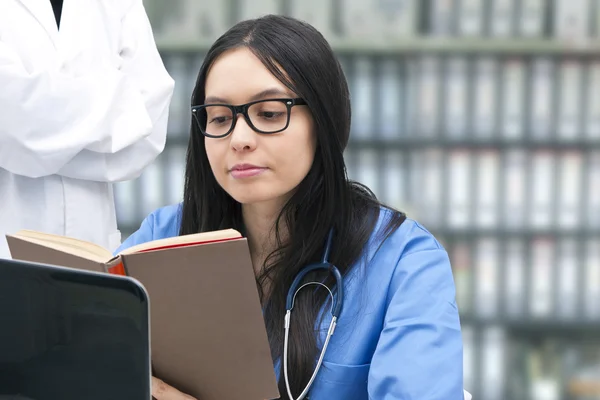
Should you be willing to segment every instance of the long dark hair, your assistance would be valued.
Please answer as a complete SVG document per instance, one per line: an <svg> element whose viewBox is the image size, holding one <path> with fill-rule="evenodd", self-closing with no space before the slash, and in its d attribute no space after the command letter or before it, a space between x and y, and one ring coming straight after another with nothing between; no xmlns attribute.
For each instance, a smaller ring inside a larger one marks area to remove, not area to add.
<svg viewBox="0 0 600 400"><path fill-rule="evenodd" d="M349 137L351 112L348 86L340 65L324 37L310 25L288 17L271 15L238 23L217 40L206 55L198 76L192 98L192 105L204 104L206 73L218 56L231 49L245 47L258 57L268 70L287 87L306 101L313 118L317 142L315 158L311 169L280 213L274 227L277 249L267 257L261 273L256 278L264 309L264 317L274 361L282 357L285 302L289 286L298 272L306 265L320 260L329 230L334 226L335 232L330 259L344 275L359 258L377 223L381 205L370 190L359 184L348 180L343 155ZM244 229L241 213L241 206L220 187L213 174L205 151L204 138L193 120L186 163L185 187L180 234L187 234L229 228ZM308 382L312 373L318 351L315 328L320 310L327 300L327 292L307 290L298 295L291 329L288 361L292 393L297 397ZM386 236L403 222L405 214L394 212L384 228ZM288 398L283 376L279 383L283 400ZM288 231L284 241L280 229L282 222ZM267 281L269 285L269 294L262 289Z"/></svg>

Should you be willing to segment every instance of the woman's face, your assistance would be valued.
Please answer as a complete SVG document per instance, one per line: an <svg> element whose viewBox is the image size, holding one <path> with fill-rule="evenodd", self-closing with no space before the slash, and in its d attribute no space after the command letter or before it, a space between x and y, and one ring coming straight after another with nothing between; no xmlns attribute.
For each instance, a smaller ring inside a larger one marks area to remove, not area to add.
<svg viewBox="0 0 600 400"><path fill-rule="evenodd" d="M289 199L298 185L309 172L314 158L316 143L312 117L306 105L296 105L290 109L289 127L279 133L267 134L258 133L249 126L243 115L238 114L234 130L224 138L205 138L205 146L209 162L216 180L225 191L237 201L244 204L272 203L280 207ZM207 75L205 87L205 104L219 104L239 105L258 100L281 98L298 98L297 94L293 93L277 80L252 52L246 48L238 48L224 53L213 63ZM261 129L279 124L281 118L285 119L285 103L260 103L251 107L248 113L254 125ZM207 112L206 132L217 131L225 125L229 126L231 113L217 108Z"/></svg>

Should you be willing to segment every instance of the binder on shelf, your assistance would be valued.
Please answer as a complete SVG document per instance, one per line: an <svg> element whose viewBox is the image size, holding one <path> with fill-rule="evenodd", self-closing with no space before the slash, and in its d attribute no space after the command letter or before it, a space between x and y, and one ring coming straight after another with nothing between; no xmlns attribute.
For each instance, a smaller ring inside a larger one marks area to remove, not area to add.
<svg viewBox="0 0 600 400"><path fill-rule="evenodd" d="M584 259L584 265L585 283L583 301L583 307L584 318L587 320L596 321L600 321L600 239L596 238L586 240L583 259Z"/></svg>
<svg viewBox="0 0 600 400"><path fill-rule="evenodd" d="M562 140L576 140L580 134L582 118L582 98L581 94L582 84L582 68L579 61L571 60L564 60L560 66L560 100L558 110L559 114L558 123L558 138Z"/></svg>
<svg viewBox="0 0 600 400"><path fill-rule="evenodd" d="M583 161L581 152L577 151L570 151L562 153L559 168L559 187L557 191L558 195L558 205L557 209L561 210L556 214L557 218L557 224L560 229L576 229L580 224L581 201L583 178L582 170L583 166Z"/></svg>
<svg viewBox="0 0 600 400"><path fill-rule="evenodd" d="M586 94L587 111L586 126L585 128L587 139L600 140L600 61L594 61L589 63L588 70L588 79L585 86Z"/></svg>
<svg viewBox="0 0 600 400"><path fill-rule="evenodd" d="M514 35L514 25L516 12L516 7L515 0L493 0L491 6L492 8L490 21L491 23L491 36L498 37L509 37Z"/></svg>
<svg viewBox="0 0 600 400"><path fill-rule="evenodd" d="M188 116L190 115L189 106L190 108L189 94L184 85L180 85L179 82L186 81L189 74L187 69L188 65L186 58L178 56L176 57L168 57L164 59L165 67L176 83L169 108L169 115L167 128L168 136L176 138L185 137L189 134Z"/></svg>
<svg viewBox="0 0 600 400"><path fill-rule="evenodd" d="M418 0L392 0L388 1L370 0L345 0L341 9L341 13L344 36L351 39L361 39L359 40L371 39L375 40L396 39L404 37L412 37L417 33L419 13L418 12Z"/></svg>
<svg viewBox="0 0 600 400"><path fill-rule="evenodd" d="M498 197L499 175L500 168L499 167L500 162L497 150L486 150L478 152L478 160L476 169L477 173L477 181L476 206L475 208L476 214L474 219L477 226L483 228L493 228L497 226L498 222L497 213L498 215L498 206L497 201Z"/></svg>
<svg viewBox="0 0 600 400"><path fill-rule="evenodd" d="M587 228L598 231L600 228L600 151L595 150L589 153L587 160L587 171L586 178L587 198L585 199L586 209L585 219L587 223Z"/></svg>
<svg viewBox="0 0 600 400"><path fill-rule="evenodd" d="M443 166L443 156L441 151L437 149L430 149L423 152L418 155L418 161L421 165L419 169L421 171L421 175L417 182L420 187L419 193L421 193L422 198L418 203L424 212L422 219L424 224L433 228L439 226L442 219L443 194L442 189L444 164Z"/></svg>
<svg viewBox="0 0 600 400"><path fill-rule="evenodd" d="M458 9L457 4L457 0L430 0L429 26L430 25L429 31L432 36L447 37L454 35L457 30L457 19L456 10Z"/></svg>
<svg viewBox="0 0 600 400"><path fill-rule="evenodd" d="M353 70L353 74L350 78L353 82L352 88L353 92L351 95L353 105L352 112L351 134L354 139L365 139L372 135L375 126L374 123L375 112L373 100L374 100L374 79L372 61L366 57L357 57L354 61Z"/></svg>
<svg viewBox="0 0 600 400"><path fill-rule="evenodd" d="M384 155L385 162L383 171L384 175L383 200L391 206L406 212L407 198L406 190L408 177L407 176L408 172L404 165L404 160L405 154L394 150L387 150Z"/></svg>
<svg viewBox="0 0 600 400"><path fill-rule="evenodd" d="M529 282L530 287L529 304L529 310L532 317L539 318L548 318L552 316L553 306L555 295L553 290L555 277L554 273L555 247L555 239L538 237L532 240L531 247L531 276Z"/></svg>
<svg viewBox="0 0 600 400"><path fill-rule="evenodd" d="M513 58L506 61L502 64L503 70L503 80L502 84L504 89L502 105L502 132L505 139L520 139L523 135L523 127L525 99L525 64L523 58Z"/></svg>
<svg viewBox="0 0 600 400"><path fill-rule="evenodd" d="M506 347L506 333L501 326L491 326L483 330L482 350L482 368L481 387L482 389L481 398L488 400L505 400L504 391L504 382L506 382L503 365L505 361Z"/></svg>
<svg viewBox="0 0 600 400"><path fill-rule="evenodd" d="M472 191L471 178L472 162L469 150L459 149L450 151L448 158L448 167L447 171L448 175L446 179L449 184L448 187L453 188L447 193L448 199L448 211L446 214L448 228L467 228L471 222L471 207Z"/></svg>
<svg viewBox="0 0 600 400"><path fill-rule="evenodd" d="M143 214L147 215L158 208L165 204L163 197L164 192L163 189L164 185L163 184L164 180L163 173L164 171L160 167L160 162L154 162L146 167L140 177L141 193L140 200L140 208ZM160 158L164 157L166 153L161 153Z"/></svg>
<svg viewBox="0 0 600 400"><path fill-rule="evenodd" d="M237 22L247 19L255 18L269 14L281 14L283 10L281 8L282 1L278 0L238 0L238 5L236 8L237 18ZM217 2L206 1L206 4L211 5ZM219 3L226 3L222 1Z"/></svg>
<svg viewBox="0 0 600 400"><path fill-rule="evenodd" d="M447 136L451 139L463 138L467 136L468 105L467 68L467 60L463 57L458 56L449 59L447 64L446 87L446 99L444 103L444 111L445 115L444 122L444 126Z"/></svg>
<svg viewBox="0 0 600 400"><path fill-rule="evenodd" d="M421 131L420 120L422 96L422 87L421 66L422 60L418 57L407 57L404 63L404 68L406 76L405 83L405 90L404 94L405 100L405 120L406 118L405 127L406 131L400 133L404 136L413 138L420 137Z"/></svg>
<svg viewBox="0 0 600 400"><path fill-rule="evenodd" d="M507 382L511 382L506 389L506 399L523 399L532 400L529 393L529 371L527 359L530 348L528 343L519 337L518 336L510 339L508 343L510 354L511 366L505 365L507 372Z"/></svg>
<svg viewBox="0 0 600 400"><path fill-rule="evenodd" d="M553 225L555 214L553 208L553 201L555 194L554 186L555 182L555 176L554 171L556 156L553 151L539 150L532 154L532 171L530 182L530 188L531 188L529 212L531 226L535 229L548 229Z"/></svg>
<svg viewBox="0 0 600 400"><path fill-rule="evenodd" d="M229 10L228 3L223 1L213 3L213 2L189 0L180 0L178 1L169 3L171 7L162 7L162 13L155 13L160 17L160 21L153 21L153 25L161 28L154 32L156 37L167 38L174 40L178 39L188 41L191 36L196 40L213 41L230 27Z"/></svg>
<svg viewBox="0 0 600 400"><path fill-rule="evenodd" d="M526 266L525 259L526 255L525 250L525 242L520 239L511 239L505 243L505 257L504 261L505 277L505 288L503 293L505 313L509 318L514 317L518 318L524 316L526 300Z"/></svg>
<svg viewBox="0 0 600 400"><path fill-rule="evenodd" d="M473 262L471 242L463 240L460 240L453 243L450 253L452 267L456 290L456 300L459 311L461 315L471 315L473 311L473 299L472 295L474 262Z"/></svg>
<svg viewBox="0 0 600 400"><path fill-rule="evenodd" d="M414 210L418 216L418 220L422 221L424 220L423 224L427 225L427 217L426 215L428 212L423 205L423 193L422 189L423 183L422 181L424 173L424 164L421 152L414 152L410 153L405 153L405 155L408 159L409 164L407 172L409 180L409 188L408 193L410 204L414 205L415 209Z"/></svg>
<svg viewBox="0 0 600 400"><path fill-rule="evenodd" d="M481 36L484 32L484 0L461 0L459 11L459 34L462 36Z"/></svg>
<svg viewBox="0 0 600 400"><path fill-rule="evenodd" d="M379 182L380 169L378 164L379 160L379 156L375 150L369 149L361 149L357 151L357 163L358 181L369 187L378 198L381 197L381 192Z"/></svg>
<svg viewBox="0 0 600 400"><path fill-rule="evenodd" d="M183 201L183 197L185 182L185 165L187 148L184 146L177 146L175 147L170 147L166 150L168 155L168 164L166 174L168 178L168 187L167 200L168 204L175 204Z"/></svg>
<svg viewBox="0 0 600 400"><path fill-rule="evenodd" d="M483 318L492 318L498 316L499 296L499 288L498 284L500 276L500 266L498 262L499 254L498 241L494 238L489 238L478 238L476 244L476 271L475 275L477 278L475 288L476 297L475 295L476 314Z"/></svg>
<svg viewBox="0 0 600 400"><path fill-rule="evenodd" d="M591 0L591 8L592 22L590 28L591 32L590 36L594 39L600 38L600 0Z"/></svg>
<svg viewBox="0 0 600 400"><path fill-rule="evenodd" d="M307 22L312 25L323 34L325 38L330 39L338 35L334 34L333 25L334 5L332 0L292 0L290 6L291 10L290 11L291 16Z"/></svg>
<svg viewBox="0 0 600 400"><path fill-rule="evenodd" d="M554 36L559 39L568 41L572 43L576 42L580 42L589 35L589 24L590 0L555 0L554 25Z"/></svg>
<svg viewBox="0 0 600 400"><path fill-rule="evenodd" d="M441 84L441 64L439 58L435 56L425 56L420 59L417 67L418 75L417 87L418 93L418 107L417 128L416 132L420 138L431 138L438 134L440 122L440 106Z"/></svg>
<svg viewBox="0 0 600 400"><path fill-rule="evenodd" d="M501 194L502 210L502 220L506 228L513 229L523 228L528 225L527 216L527 196L528 155L524 150L520 149L510 150L504 153L503 171L502 175L503 183L503 189Z"/></svg>
<svg viewBox="0 0 600 400"><path fill-rule="evenodd" d="M117 216L118 226L136 226L139 222L139 217L143 218L136 210L136 203L141 197L139 193L136 193L136 187L138 182L133 180L124 181L115 183L114 188L115 208Z"/></svg>
<svg viewBox="0 0 600 400"><path fill-rule="evenodd" d="M375 110L378 114L378 130L383 140L392 140L396 139L401 135L405 135L403 123L403 107L406 100L406 91L404 87L405 83L400 64L397 59L391 58L381 61L381 68L378 81L379 85L378 90L380 94L379 106L379 110Z"/></svg>
<svg viewBox="0 0 600 400"><path fill-rule="evenodd" d="M518 30L519 36L526 37L541 37L544 32L544 25L546 8L548 7L548 2L545 0L520 0L521 6L520 19L518 24L519 28Z"/></svg>
<svg viewBox="0 0 600 400"><path fill-rule="evenodd" d="M529 129L533 140L546 140L550 139L554 132L555 127L553 115L553 100L555 95L554 86L554 63L551 58L539 57L534 60L532 65L531 88L531 112Z"/></svg>
<svg viewBox="0 0 600 400"><path fill-rule="evenodd" d="M554 296L560 301L556 301L556 312L559 319L564 320L575 319L578 315L578 307L579 281L578 272L579 270L577 242L572 238L562 239L559 245L557 280L558 286L558 293Z"/></svg>
<svg viewBox="0 0 600 400"><path fill-rule="evenodd" d="M473 133L476 138L481 138L490 139L496 135L495 129L497 129L498 89L497 83L498 79L498 65L495 59L491 57L481 57L476 62L475 83L473 105Z"/></svg>

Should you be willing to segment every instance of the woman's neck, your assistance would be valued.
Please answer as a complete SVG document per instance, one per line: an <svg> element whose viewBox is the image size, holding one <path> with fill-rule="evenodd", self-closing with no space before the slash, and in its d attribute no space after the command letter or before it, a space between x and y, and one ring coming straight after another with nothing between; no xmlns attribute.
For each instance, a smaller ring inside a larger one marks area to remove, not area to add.
<svg viewBox="0 0 600 400"><path fill-rule="evenodd" d="M275 223L282 208L271 204L259 203L261 204L242 205L242 214L248 240L250 252L255 273L259 275L263 268L267 256L276 249L277 245ZM281 239L285 240L286 235L285 226L282 224L280 232Z"/></svg>

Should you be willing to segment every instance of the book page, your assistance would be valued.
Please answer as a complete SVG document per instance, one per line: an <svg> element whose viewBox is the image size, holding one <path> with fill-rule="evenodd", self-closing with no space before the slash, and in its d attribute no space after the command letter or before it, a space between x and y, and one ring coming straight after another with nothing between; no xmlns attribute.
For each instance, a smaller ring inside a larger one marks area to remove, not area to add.
<svg viewBox="0 0 600 400"><path fill-rule="evenodd" d="M69 237L29 230L22 230L11 236L22 240L51 248L60 251L71 254L97 262L104 263L112 258L112 253L108 250L96 244Z"/></svg>
<svg viewBox="0 0 600 400"><path fill-rule="evenodd" d="M120 253L124 255L171 247L175 247L205 243L233 239L242 237L240 233L233 229L226 229L217 231L186 235L156 240L140 244L126 249Z"/></svg>

